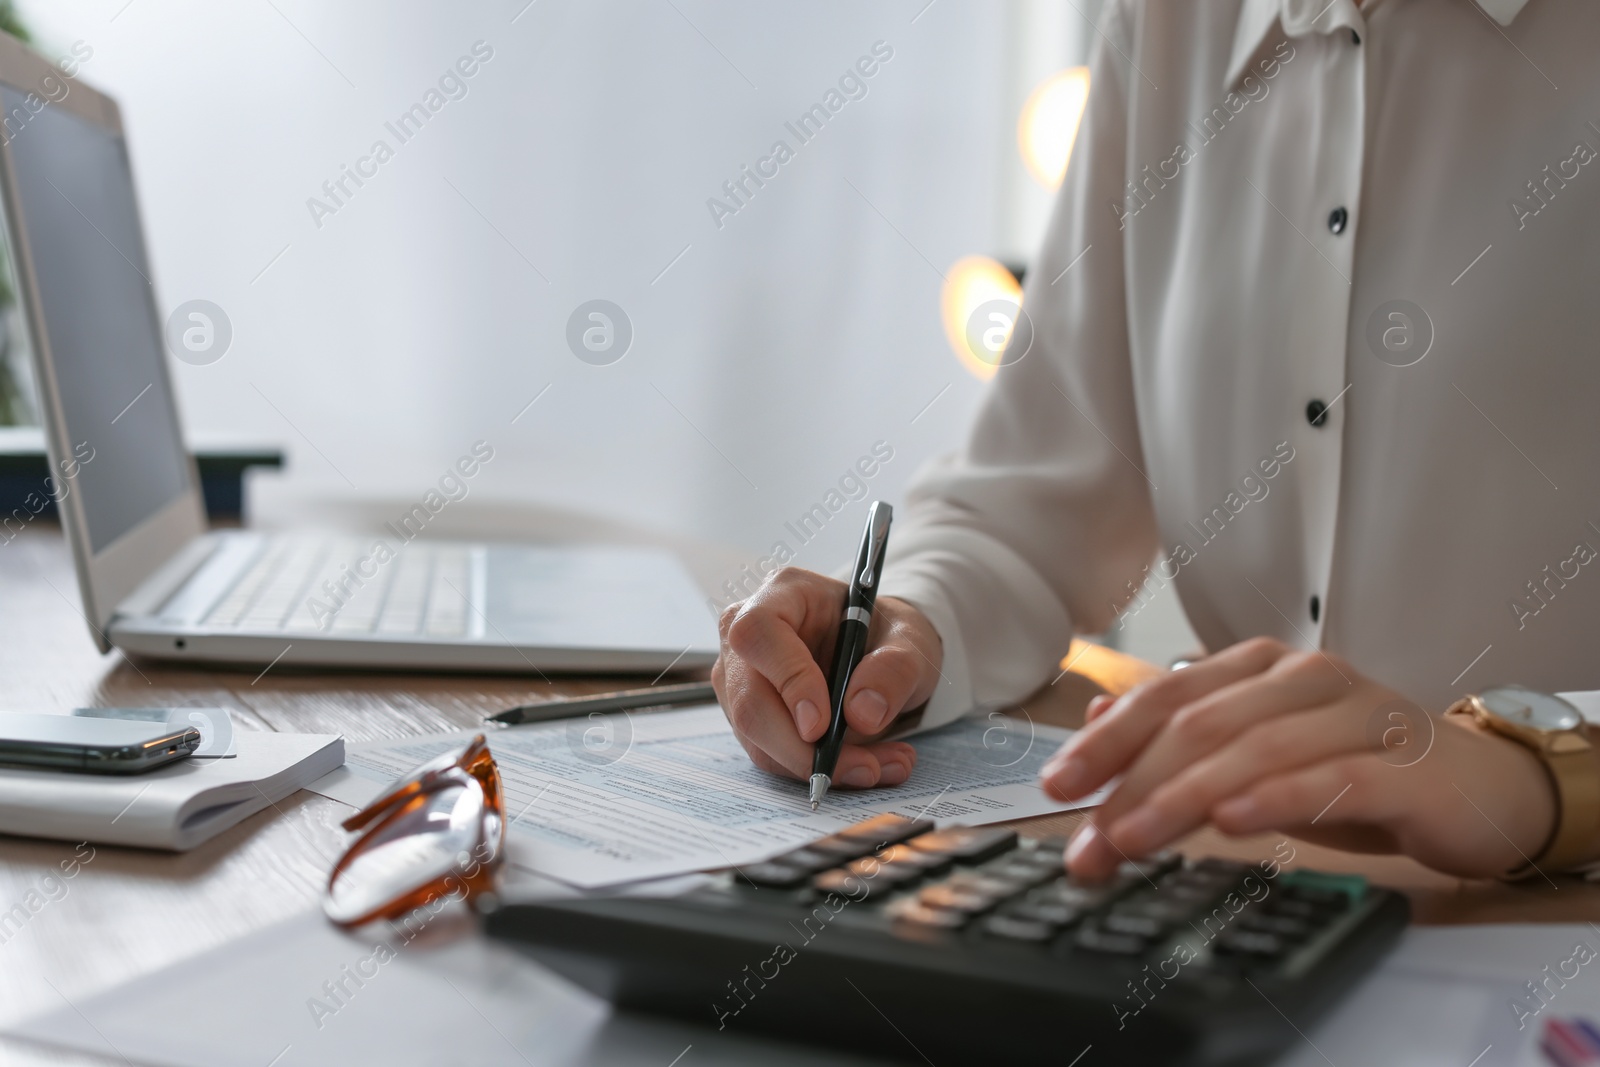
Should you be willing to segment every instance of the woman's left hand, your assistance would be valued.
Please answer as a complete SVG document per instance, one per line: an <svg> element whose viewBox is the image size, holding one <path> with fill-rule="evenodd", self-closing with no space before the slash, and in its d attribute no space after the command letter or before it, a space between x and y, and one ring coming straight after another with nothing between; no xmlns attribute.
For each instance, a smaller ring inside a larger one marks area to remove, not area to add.
<svg viewBox="0 0 1600 1067"><path fill-rule="evenodd" d="M1107 877L1122 860L1154 852L1207 822L1234 836L1274 830L1344 848L1404 853L1435 869L1465 877L1492 877L1520 867L1541 850L1555 825L1556 799L1545 769L1530 751L1457 718L1425 713L1398 693L1362 676L1339 657L1291 649L1276 640L1256 637L1147 683L1116 699L1101 697L1091 704L1088 724L1047 763L1040 776L1046 792L1063 799L1078 799L1121 775L1121 780L1070 843L1066 861L1073 875L1092 880Z"/></svg>

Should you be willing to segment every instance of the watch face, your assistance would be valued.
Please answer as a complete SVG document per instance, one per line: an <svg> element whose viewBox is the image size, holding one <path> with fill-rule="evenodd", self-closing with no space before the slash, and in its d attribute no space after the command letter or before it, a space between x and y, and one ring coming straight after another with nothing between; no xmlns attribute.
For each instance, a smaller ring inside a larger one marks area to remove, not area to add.
<svg viewBox="0 0 1600 1067"><path fill-rule="evenodd" d="M1487 690L1478 696L1485 708L1497 717L1519 726L1541 731L1566 731L1579 727L1583 720L1576 708L1562 699L1519 686L1505 686Z"/></svg>

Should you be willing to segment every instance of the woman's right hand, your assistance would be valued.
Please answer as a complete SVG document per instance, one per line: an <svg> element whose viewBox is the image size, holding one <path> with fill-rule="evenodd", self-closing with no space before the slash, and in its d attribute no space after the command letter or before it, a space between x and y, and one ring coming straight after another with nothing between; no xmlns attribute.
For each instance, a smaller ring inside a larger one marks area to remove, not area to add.
<svg viewBox="0 0 1600 1067"><path fill-rule="evenodd" d="M843 582L798 568L783 568L771 575L751 598L724 609L719 622L721 649L711 677L722 706L738 738L755 764L767 771L802 780L810 777L814 742L826 732L830 713L829 688L824 664L830 664L847 590ZM869 649L851 678L845 701L845 718L850 727L833 778L835 787L856 788L899 785L907 780L915 764L916 750L903 742L877 741L904 711L922 706L935 690L942 660L942 642L928 618L907 602L883 596L876 603L869 635Z"/></svg>

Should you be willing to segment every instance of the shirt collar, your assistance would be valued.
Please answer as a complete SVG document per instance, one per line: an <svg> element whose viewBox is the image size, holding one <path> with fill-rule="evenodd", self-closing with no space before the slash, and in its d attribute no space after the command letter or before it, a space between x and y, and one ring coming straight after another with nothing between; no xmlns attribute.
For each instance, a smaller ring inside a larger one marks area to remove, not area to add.
<svg viewBox="0 0 1600 1067"><path fill-rule="evenodd" d="M1229 90L1237 84L1275 22L1281 22L1286 35L1292 38L1303 36L1313 31L1327 33L1342 27L1364 31L1364 21L1354 0L1244 0L1238 18L1224 88ZM1471 0L1502 26L1510 25L1529 0Z"/></svg>

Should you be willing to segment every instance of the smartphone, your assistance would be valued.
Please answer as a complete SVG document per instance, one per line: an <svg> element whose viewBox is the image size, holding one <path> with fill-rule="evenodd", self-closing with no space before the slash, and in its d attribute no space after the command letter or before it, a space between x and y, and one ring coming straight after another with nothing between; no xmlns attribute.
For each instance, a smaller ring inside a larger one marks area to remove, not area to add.
<svg viewBox="0 0 1600 1067"><path fill-rule="evenodd" d="M201 732L194 727L152 722L46 714L0 713L0 764L103 774L138 774L190 756L201 744Z"/></svg>

